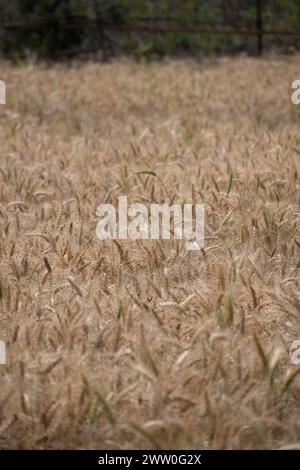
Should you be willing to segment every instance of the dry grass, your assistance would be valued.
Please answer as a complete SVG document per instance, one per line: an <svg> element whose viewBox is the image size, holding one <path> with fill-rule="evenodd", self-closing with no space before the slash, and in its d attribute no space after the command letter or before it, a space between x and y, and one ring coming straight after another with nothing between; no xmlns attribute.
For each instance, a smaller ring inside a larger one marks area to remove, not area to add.
<svg viewBox="0 0 300 470"><path fill-rule="evenodd" d="M281 59L272 57L262 61L242 58L201 65L184 60L142 66L127 61L104 65L15 67L1 63L1 78L7 82L7 105L0 107L1 168L0 185L1 337L7 344L8 364L0 367L0 448L280 448L300 441L299 372L290 362L288 351L293 340L300 338L299 303L299 108L290 104L291 82L299 77L300 58ZM103 243L96 238L96 206L105 201L116 204L119 195L128 195L129 202L197 201L205 203L205 250L187 253L181 241ZM135 174L142 170L154 170L159 177Z"/></svg>

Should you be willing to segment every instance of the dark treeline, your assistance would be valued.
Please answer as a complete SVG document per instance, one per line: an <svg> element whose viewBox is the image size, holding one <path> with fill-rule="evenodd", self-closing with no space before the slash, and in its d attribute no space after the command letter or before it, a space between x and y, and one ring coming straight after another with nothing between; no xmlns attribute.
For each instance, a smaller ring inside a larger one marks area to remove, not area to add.
<svg viewBox="0 0 300 470"><path fill-rule="evenodd" d="M300 31L300 0L125 0L0 0L0 53L6 57L19 58L35 52L41 57L58 57L83 51L100 51L105 58L122 53L132 54L140 60L146 60L152 56L172 55L181 53L190 54L218 54L245 51L252 53L257 51L258 39L255 34L247 35L247 31L254 31L261 27L266 31ZM263 36L263 45L265 49L275 48L284 53L300 47L300 36L279 35L275 34ZM257 16L258 3L261 5L261 24ZM209 34L212 29L216 34ZM233 29L235 34L228 34Z"/></svg>

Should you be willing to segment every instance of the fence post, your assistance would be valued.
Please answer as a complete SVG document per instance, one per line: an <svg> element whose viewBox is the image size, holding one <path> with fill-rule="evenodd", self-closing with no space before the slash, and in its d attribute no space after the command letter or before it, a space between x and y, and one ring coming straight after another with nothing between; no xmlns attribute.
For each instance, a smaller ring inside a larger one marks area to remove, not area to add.
<svg viewBox="0 0 300 470"><path fill-rule="evenodd" d="M256 0L256 19L257 39L257 43L258 55L262 56L263 50L263 29L262 10L262 0Z"/></svg>

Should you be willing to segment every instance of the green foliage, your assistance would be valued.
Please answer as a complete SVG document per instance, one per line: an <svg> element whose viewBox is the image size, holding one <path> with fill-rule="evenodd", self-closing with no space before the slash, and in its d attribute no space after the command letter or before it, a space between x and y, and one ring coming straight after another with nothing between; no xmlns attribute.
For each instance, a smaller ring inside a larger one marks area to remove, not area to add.
<svg viewBox="0 0 300 470"><path fill-rule="evenodd" d="M23 0L21 1L15 0L11 3L0 0L0 9L3 13L2 18L2 23L7 24L12 24L12 27L1 31L1 41L0 46L2 51L13 56L23 55L26 50L35 51L42 55L54 56L58 52L68 49L70 46L81 45L85 34L83 28L72 28L72 23L81 18L87 17L87 12L86 3L82 0L76 0L56 2L53 0ZM15 25L21 25L21 27L15 27ZM69 28L65 27L68 22Z"/></svg>
<svg viewBox="0 0 300 470"><path fill-rule="evenodd" d="M107 48L110 55L114 48L131 54L142 62L147 62L151 57L184 53L229 53L245 50L253 53L256 49L256 38L238 35L210 35L204 32L195 33L184 33L176 30L182 27L190 26L202 28L249 29L256 29L256 3L252 0L175 0L25 0L0 0L0 23L23 24L22 28L11 27L7 29L0 28L0 52L5 55L21 57L28 51L35 51L41 56L55 57L63 52L83 48ZM297 30L300 22L300 2L296 0L264 0L263 5L263 23L265 29ZM279 46L282 50L291 46L300 46L299 40L292 37L287 38L267 36L264 41L266 46ZM134 27L138 31L122 34L117 29L106 31L102 26L106 22ZM144 25L149 29L158 27L175 29L168 33L139 31ZM94 28L88 28L82 23L86 21L94 21Z"/></svg>

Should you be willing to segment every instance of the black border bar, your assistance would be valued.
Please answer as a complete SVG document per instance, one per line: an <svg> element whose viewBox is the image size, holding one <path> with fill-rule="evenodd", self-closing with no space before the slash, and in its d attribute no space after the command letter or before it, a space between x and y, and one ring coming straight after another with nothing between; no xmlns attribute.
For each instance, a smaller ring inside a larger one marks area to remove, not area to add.
<svg viewBox="0 0 300 470"><path fill-rule="evenodd" d="M176 465L182 466L187 465L191 468L199 468L207 466L220 466L239 467L244 464L252 466L257 464L278 467L282 467L295 464L300 462L300 454L299 450L234 451L230 450L226 451L190 450L168 450L164 451L144 450L126 450L122 451L102 450L4 450L0 452L0 465L3 469L5 464L20 466L22 468L28 465L32 468L51 468L77 466L84 468L101 468L115 465L120 468L126 468L133 469L141 466Z"/></svg>

